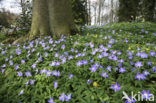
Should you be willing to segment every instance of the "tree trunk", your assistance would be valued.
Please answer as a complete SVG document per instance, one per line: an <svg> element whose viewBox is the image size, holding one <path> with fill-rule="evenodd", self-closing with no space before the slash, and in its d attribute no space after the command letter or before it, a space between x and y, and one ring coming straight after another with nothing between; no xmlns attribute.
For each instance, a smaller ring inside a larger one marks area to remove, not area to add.
<svg viewBox="0 0 156 103"><path fill-rule="evenodd" d="M63 34L64 35L70 35L73 30L75 30L74 25L74 21L72 15L72 11L71 0L33 0L33 15L31 29L30 34L30 38L28 39L33 39L35 35L36 36L48 34L52 35L53 37L57 37Z"/></svg>
<svg viewBox="0 0 156 103"><path fill-rule="evenodd" d="M103 24L104 24L104 14L105 4L105 0L103 0L102 5L101 3L101 8L102 10L100 23Z"/></svg>
<svg viewBox="0 0 156 103"><path fill-rule="evenodd" d="M48 4L47 0L33 0L33 15L31 28L30 35L31 33L30 37L32 38L37 35L47 34L50 33L49 20L50 22L49 17L49 11L47 7L48 7L47 2Z"/></svg>
<svg viewBox="0 0 156 103"><path fill-rule="evenodd" d="M101 16L101 9L102 1L100 0L98 2L99 6L98 4L99 7L98 12L98 22L100 26Z"/></svg>
<svg viewBox="0 0 156 103"><path fill-rule="evenodd" d="M114 7L113 4L113 0L111 0L111 9L110 18L110 22L113 23L113 19L115 18L113 18L114 14L114 9L113 11Z"/></svg>
<svg viewBox="0 0 156 103"><path fill-rule="evenodd" d="M88 14L88 25L91 25L91 2L92 1L88 0L88 9L89 7Z"/></svg>
<svg viewBox="0 0 156 103"><path fill-rule="evenodd" d="M97 23L97 16L96 11L97 13L97 7L96 6L98 5L95 5L95 18L94 23L95 21L94 25L98 24Z"/></svg>

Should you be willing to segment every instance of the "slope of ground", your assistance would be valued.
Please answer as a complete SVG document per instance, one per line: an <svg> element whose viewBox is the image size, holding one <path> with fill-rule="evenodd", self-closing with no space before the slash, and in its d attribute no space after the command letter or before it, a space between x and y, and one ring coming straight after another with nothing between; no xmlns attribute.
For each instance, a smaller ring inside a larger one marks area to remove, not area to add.
<svg viewBox="0 0 156 103"><path fill-rule="evenodd" d="M121 23L119 24L106 25L98 27L94 26L81 28L83 32L79 35L72 36L68 38L62 35L62 37L54 39L50 37L42 37L30 42L27 42L23 44L12 45L8 45L0 44L0 88L0 99L2 103L15 103L19 102L24 103L45 103L47 102L52 103L56 102L57 103L65 102L74 103L120 103L124 102L131 103L132 100L131 95L132 92L137 95L135 99L136 102L141 100L144 101L149 102L153 100L153 96L156 95L156 60L156 32L153 26L156 24L144 23ZM127 101L125 97L122 101L123 91L128 94ZM138 95L142 98L139 100Z"/></svg>

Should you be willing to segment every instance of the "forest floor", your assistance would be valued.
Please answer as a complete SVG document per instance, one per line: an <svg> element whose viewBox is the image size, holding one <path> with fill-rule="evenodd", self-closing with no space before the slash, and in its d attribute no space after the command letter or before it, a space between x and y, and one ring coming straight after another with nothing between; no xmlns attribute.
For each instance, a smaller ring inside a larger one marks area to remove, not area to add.
<svg viewBox="0 0 156 103"><path fill-rule="evenodd" d="M5 103L15 103L19 102L24 103L45 103L47 102L52 103L56 102L57 103L65 102L74 103L129 103L134 100L131 95L132 93L137 95L135 99L136 102L144 101L148 103L153 100L153 97L156 96L156 30L156 24L152 23L118 23L114 24L109 24L102 26L92 26L82 27L80 35L74 35L70 37L53 38L49 36L39 38L32 41L27 42L20 44L13 45L5 44L0 44L0 102ZM123 99L123 92L127 93L128 97ZM0 40L7 38L3 35ZM138 98L139 95L141 99Z"/></svg>

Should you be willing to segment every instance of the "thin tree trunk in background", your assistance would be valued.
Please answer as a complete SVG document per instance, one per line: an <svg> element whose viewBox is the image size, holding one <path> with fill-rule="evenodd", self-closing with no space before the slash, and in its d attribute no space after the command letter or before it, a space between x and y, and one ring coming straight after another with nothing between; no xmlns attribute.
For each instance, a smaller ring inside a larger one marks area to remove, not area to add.
<svg viewBox="0 0 156 103"><path fill-rule="evenodd" d="M115 12L114 16L115 14L114 21L115 22L119 21L118 20L118 16L117 15L118 11L118 7L119 5L117 1L115 4L115 10L114 14Z"/></svg>
<svg viewBox="0 0 156 103"><path fill-rule="evenodd" d="M97 19L97 16L96 11L97 7L95 5L95 21L94 21L96 26L97 22L96 24Z"/></svg>
<svg viewBox="0 0 156 103"><path fill-rule="evenodd" d="M70 35L72 31L73 32L76 31L74 24L74 21L72 15L72 11L71 0L33 0L33 15L31 28L30 35L30 39L31 39L35 36L43 34L52 34L52 36L59 36L63 34L66 35Z"/></svg>
<svg viewBox="0 0 156 103"><path fill-rule="evenodd" d="M101 16L101 6L102 0L99 0L98 4L99 4L98 17L98 22L100 26Z"/></svg>
<svg viewBox="0 0 156 103"><path fill-rule="evenodd" d="M101 7L102 5L101 9L102 7L102 12L101 15L102 13L101 20L101 24L104 24L104 12L105 8L104 3L105 5L105 0L103 0Z"/></svg>
<svg viewBox="0 0 156 103"><path fill-rule="evenodd" d="M87 4L88 12L88 23L86 24L91 25L91 10L90 6L91 8L91 4L90 0L87 0Z"/></svg>
<svg viewBox="0 0 156 103"><path fill-rule="evenodd" d="M113 7L114 9L113 4L113 0L111 0L111 9L110 18L110 22L113 23L113 16L114 12Z"/></svg>
<svg viewBox="0 0 156 103"><path fill-rule="evenodd" d="M87 7L88 3L88 0L85 0L85 6L87 13L85 17L86 23L87 25L88 23L88 19L89 15L88 10L88 5Z"/></svg>
<svg viewBox="0 0 156 103"><path fill-rule="evenodd" d="M22 9L22 12L24 12L24 9L23 0L20 0L20 5Z"/></svg>

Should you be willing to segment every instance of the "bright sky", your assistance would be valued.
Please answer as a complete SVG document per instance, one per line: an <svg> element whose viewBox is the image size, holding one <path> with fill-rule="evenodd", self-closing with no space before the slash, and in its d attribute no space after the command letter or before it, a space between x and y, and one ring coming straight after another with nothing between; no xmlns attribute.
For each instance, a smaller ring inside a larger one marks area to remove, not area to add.
<svg viewBox="0 0 156 103"><path fill-rule="evenodd" d="M18 4L17 5L16 0L3 0L1 4L0 2L0 8L5 8L5 9L10 11L11 12L16 13L20 13L21 11Z"/></svg>

